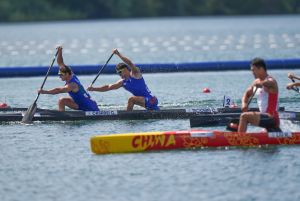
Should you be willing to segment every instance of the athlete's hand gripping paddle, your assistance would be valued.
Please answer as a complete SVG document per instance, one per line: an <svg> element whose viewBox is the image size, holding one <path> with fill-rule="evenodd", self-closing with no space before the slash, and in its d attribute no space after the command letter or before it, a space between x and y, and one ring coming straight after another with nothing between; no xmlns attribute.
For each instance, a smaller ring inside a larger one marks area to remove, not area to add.
<svg viewBox="0 0 300 201"><path fill-rule="evenodd" d="M298 93L300 93L300 91L298 87L294 86L292 86L294 87L290 88ZM296 81L292 78L289 78L291 79L294 84L295 82Z"/></svg>

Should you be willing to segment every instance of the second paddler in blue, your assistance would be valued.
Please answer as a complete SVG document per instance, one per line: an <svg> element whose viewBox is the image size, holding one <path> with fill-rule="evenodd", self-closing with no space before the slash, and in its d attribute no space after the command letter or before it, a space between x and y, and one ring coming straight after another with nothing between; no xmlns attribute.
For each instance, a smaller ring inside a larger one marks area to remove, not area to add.
<svg viewBox="0 0 300 201"><path fill-rule="evenodd" d="M58 110L61 111L65 111L66 106L70 108L75 110L92 111L99 111L97 104L94 100L92 100L90 95L84 88L80 82L78 78L72 71L70 67L64 64L62 54L62 47L60 46L56 49L58 49L57 62L59 66L59 70L58 74L61 80L65 82L65 85L61 87L54 88L49 90L39 90L39 93L44 94L50 94L55 95L53 94L68 93L70 97L64 97L59 99L58 104Z"/></svg>
<svg viewBox="0 0 300 201"><path fill-rule="evenodd" d="M116 69L117 73L120 75L121 79L117 81L117 82L113 84L105 85L98 87L88 87L88 91L96 91L103 92L118 89L122 87L133 95L128 100L127 107L127 111L133 110L134 105L138 105L147 109L148 110L159 110L158 104L158 100L151 92L146 84L141 72L139 68L133 64L131 60L123 55L115 48L112 52L119 57L124 63L117 64Z"/></svg>

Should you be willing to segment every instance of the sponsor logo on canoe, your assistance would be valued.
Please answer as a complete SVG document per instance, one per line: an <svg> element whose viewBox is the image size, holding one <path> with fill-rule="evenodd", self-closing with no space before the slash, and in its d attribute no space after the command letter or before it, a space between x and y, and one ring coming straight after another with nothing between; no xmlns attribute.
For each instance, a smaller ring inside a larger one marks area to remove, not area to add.
<svg viewBox="0 0 300 201"><path fill-rule="evenodd" d="M135 148L141 148L145 150L148 149L163 148L167 148L176 145L175 136L171 134L169 135L139 135L135 136L132 140L132 147Z"/></svg>
<svg viewBox="0 0 300 201"><path fill-rule="evenodd" d="M213 136L213 132L205 132L201 131L197 132L191 131L190 133L191 137L212 137Z"/></svg>
<svg viewBox="0 0 300 201"><path fill-rule="evenodd" d="M36 113L35 112L34 117L41 117L41 114L40 113Z"/></svg>
<svg viewBox="0 0 300 201"><path fill-rule="evenodd" d="M251 134L240 133L232 132L219 132L218 135L220 137L224 136L224 140L223 142L226 146L227 144L230 146L256 146L261 144L259 138L256 137L251 135Z"/></svg>
<svg viewBox="0 0 300 201"><path fill-rule="evenodd" d="M106 110L102 110L100 111L86 111L85 114L87 116L107 116L116 115L119 113L115 110L110 110L104 111Z"/></svg>
<svg viewBox="0 0 300 201"><path fill-rule="evenodd" d="M269 132L268 135L270 138L288 138L292 137L292 133L290 132Z"/></svg>
<svg viewBox="0 0 300 201"><path fill-rule="evenodd" d="M211 108L210 107L206 108L200 108L192 109L194 108L186 109L187 114L188 113L194 113L198 114L207 113L216 113L219 111L215 108Z"/></svg>

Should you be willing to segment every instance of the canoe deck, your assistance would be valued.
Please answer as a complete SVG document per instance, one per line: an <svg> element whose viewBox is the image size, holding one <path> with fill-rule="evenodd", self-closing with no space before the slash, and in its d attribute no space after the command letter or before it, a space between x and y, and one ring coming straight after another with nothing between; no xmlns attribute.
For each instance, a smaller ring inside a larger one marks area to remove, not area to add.
<svg viewBox="0 0 300 201"><path fill-rule="evenodd" d="M190 131L177 131L157 132L135 133L115 134L101 135L95 136L90 139L91 149L93 153L98 154L120 153L137 152L182 149L211 147L227 147L234 146L253 147L263 145L289 145L300 144L300 132L273 132L267 133L263 132L251 133L244 133L220 131L198 130L192 130Z"/></svg>
<svg viewBox="0 0 300 201"><path fill-rule="evenodd" d="M241 108L213 108L205 107L203 108L179 109L163 109L158 111L138 110L131 111L117 110L103 110L95 112L91 111L69 111L61 112L56 110L38 109L33 118L33 121L64 121L87 120L135 120L158 119L188 119L195 116L201 115L218 114L222 113L230 115L232 113L241 113ZM6 109L0 110L0 122L21 121L26 108L8 108ZM257 108L251 108L252 111L257 111Z"/></svg>

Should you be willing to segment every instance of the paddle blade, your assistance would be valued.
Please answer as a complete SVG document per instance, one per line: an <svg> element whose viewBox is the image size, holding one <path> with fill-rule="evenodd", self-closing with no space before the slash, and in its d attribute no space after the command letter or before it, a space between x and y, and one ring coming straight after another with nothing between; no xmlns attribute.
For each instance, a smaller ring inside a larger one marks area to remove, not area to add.
<svg viewBox="0 0 300 201"><path fill-rule="evenodd" d="M32 122L32 120L35 113L37 109L37 105L35 101L27 110L23 117L21 122L27 124L33 123Z"/></svg>

